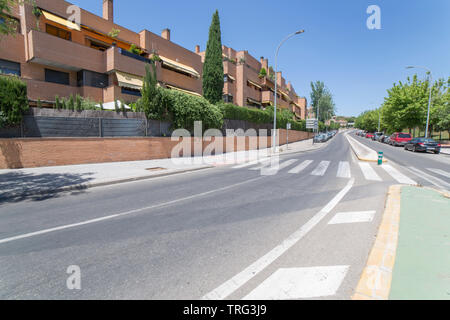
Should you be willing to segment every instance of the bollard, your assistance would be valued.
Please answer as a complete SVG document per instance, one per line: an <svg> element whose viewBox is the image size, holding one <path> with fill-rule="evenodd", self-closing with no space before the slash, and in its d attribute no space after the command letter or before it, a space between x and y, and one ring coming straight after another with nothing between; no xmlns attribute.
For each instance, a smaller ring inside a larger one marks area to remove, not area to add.
<svg viewBox="0 0 450 320"><path fill-rule="evenodd" d="M378 165L382 165L383 161L383 152L379 151L381 152L378 152Z"/></svg>

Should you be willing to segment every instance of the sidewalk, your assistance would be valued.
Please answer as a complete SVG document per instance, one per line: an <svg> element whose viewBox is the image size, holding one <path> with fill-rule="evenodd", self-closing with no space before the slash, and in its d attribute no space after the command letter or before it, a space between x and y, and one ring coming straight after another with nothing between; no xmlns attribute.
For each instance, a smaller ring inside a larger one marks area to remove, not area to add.
<svg viewBox="0 0 450 320"><path fill-rule="evenodd" d="M444 194L433 189L408 186L392 186L389 191L385 212L373 247L358 285L352 298L356 300L366 299L375 300L416 300L450 300L450 194Z"/></svg>
<svg viewBox="0 0 450 320"><path fill-rule="evenodd" d="M30 199L38 199L47 194L75 190L81 190L93 187L140 180L200 170L218 166L236 164L263 158L270 156L272 149L263 149L244 152L236 152L201 158L202 157L150 160L126 162L119 162L77 165L46 167L19 169L0 169L0 203L7 201L15 202ZM315 150L323 147L327 144L313 144L312 139L289 144L289 151L285 146L281 146L278 155Z"/></svg>

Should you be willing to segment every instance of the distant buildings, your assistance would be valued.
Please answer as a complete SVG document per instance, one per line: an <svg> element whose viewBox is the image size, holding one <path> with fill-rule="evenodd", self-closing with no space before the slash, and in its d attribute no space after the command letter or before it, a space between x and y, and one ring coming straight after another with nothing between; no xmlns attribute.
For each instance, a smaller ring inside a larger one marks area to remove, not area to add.
<svg viewBox="0 0 450 320"><path fill-rule="evenodd" d="M67 9L71 4L62 0L36 0L36 6L43 12L39 17L35 16L32 4L21 4L13 10L12 17L18 21L20 27L17 35L4 38L0 43L0 73L19 75L28 85L28 93L31 104L36 105L38 100L45 105L53 105L56 96L65 97L78 94L95 101L104 103L120 100L127 102L139 99L146 63L156 64L158 82L166 88L200 96L202 92L202 61L204 54L198 45L193 52L176 44L171 41L171 31L167 29L163 30L160 36L146 30L137 33L114 23L114 7L113 0L102 0L103 8L103 18L81 9L81 26L69 21ZM278 107L293 111L297 119L305 119L307 115L306 107L307 103L306 99L297 95L291 83L284 79L281 72L275 75L264 58L257 60L246 51L239 51L223 46L223 55L225 75L224 100L242 106L261 108L274 104L274 82L278 82ZM263 67L267 74L261 73Z"/></svg>

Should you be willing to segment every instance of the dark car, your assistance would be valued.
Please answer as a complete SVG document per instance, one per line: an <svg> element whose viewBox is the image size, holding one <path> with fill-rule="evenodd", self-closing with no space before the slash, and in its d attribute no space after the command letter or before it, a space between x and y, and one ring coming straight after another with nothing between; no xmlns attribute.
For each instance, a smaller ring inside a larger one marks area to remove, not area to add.
<svg viewBox="0 0 450 320"><path fill-rule="evenodd" d="M391 135L389 144L393 146L405 146L412 138L410 134L406 133L395 133Z"/></svg>
<svg viewBox="0 0 450 320"><path fill-rule="evenodd" d="M414 152L418 151L422 151L426 152L431 151L437 154L439 154L441 150L441 144L437 143L437 142L430 138L414 138L405 145L405 150L410 150Z"/></svg>
<svg viewBox="0 0 450 320"><path fill-rule="evenodd" d="M379 139L382 135L383 136L384 133L382 132L375 132L373 137L372 138L373 141L379 141Z"/></svg>

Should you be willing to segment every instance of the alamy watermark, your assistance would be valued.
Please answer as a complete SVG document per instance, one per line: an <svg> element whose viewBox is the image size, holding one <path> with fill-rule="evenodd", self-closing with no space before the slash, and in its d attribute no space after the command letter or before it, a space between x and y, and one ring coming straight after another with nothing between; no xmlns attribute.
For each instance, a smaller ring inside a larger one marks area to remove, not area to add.
<svg viewBox="0 0 450 320"><path fill-rule="evenodd" d="M66 281L66 285L69 290L81 290L81 270L79 266L75 265L72 265L67 268L66 273L70 275L67 279Z"/></svg>
<svg viewBox="0 0 450 320"><path fill-rule="evenodd" d="M380 30L381 28L381 10L379 6L377 5L371 5L367 7L366 13L370 15L367 19L366 24L367 28L370 30Z"/></svg>

